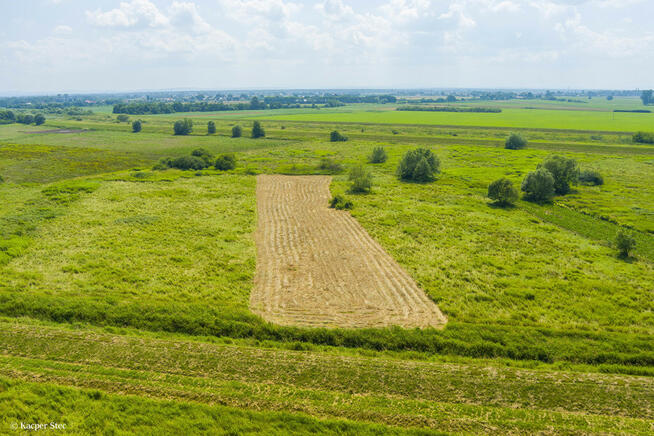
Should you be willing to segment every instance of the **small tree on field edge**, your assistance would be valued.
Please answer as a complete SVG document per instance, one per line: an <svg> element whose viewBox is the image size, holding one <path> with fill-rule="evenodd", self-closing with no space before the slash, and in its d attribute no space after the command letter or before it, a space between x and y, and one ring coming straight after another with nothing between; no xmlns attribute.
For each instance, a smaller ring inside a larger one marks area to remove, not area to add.
<svg viewBox="0 0 654 436"><path fill-rule="evenodd" d="M346 141L348 140L347 136L345 136L339 133L339 132L335 130L330 133L330 141L333 142Z"/></svg>
<svg viewBox="0 0 654 436"><path fill-rule="evenodd" d="M226 171L234 169L236 164L236 157L232 154L222 154L216 160L214 165L217 170Z"/></svg>
<svg viewBox="0 0 654 436"><path fill-rule="evenodd" d="M515 133L511 133L507 139L505 143L505 148L508 149L516 150L525 148L527 144L527 140L523 138L520 134Z"/></svg>
<svg viewBox="0 0 654 436"><path fill-rule="evenodd" d="M554 184L555 194L564 195L570 193L570 185L576 185L579 177L579 170L576 160L556 155L547 158L542 163L538 165L538 168L544 168L549 171L554 179Z"/></svg>
<svg viewBox="0 0 654 436"><path fill-rule="evenodd" d="M132 129L133 133L137 133L141 131L142 129L142 124L140 120L137 120L132 123Z"/></svg>
<svg viewBox="0 0 654 436"><path fill-rule="evenodd" d="M42 114L36 114L34 118L35 125L39 126L40 125L44 124L46 120L45 116Z"/></svg>
<svg viewBox="0 0 654 436"><path fill-rule="evenodd" d="M265 132L259 121L254 121L252 129L251 137L254 138L258 138L263 137L265 136Z"/></svg>
<svg viewBox="0 0 654 436"><path fill-rule="evenodd" d="M208 134L214 134L216 133L216 129L215 122L213 121L209 121L207 126L207 130Z"/></svg>
<svg viewBox="0 0 654 436"><path fill-rule="evenodd" d="M372 173L363 166L357 166L352 168L349 174L349 181L351 182L350 191L354 193L363 193L370 192L372 185Z"/></svg>
<svg viewBox="0 0 654 436"><path fill-rule="evenodd" d="M509 179L505 178L501 178L491 183L488 188L488 197L496 202L500 206L504 207L512 205L518 200L519 195L517 190Z"/></svg>
<svg viewBox="0 0 654 436"><path fill-rule="evenodd" d="M191 120L187 118L183 120L179 120L174 123L174 134L177 135L189 135L192 131L193 124L192 120Z"/></svg>
<svg viewBox="0 0 654 436"><path fill-rule="evenodd" d="M422 182L426 182L434 180L436 175L440 172L440 161L437 156L433 154L430 150L422 148L407 151L398 166L396 173L398 177L402 180Z"/></svg>
<svg viewBox="0 0 654 436"><path fill-rule="evenodd" d="M633 236L624 230L620 230L617 235L615 243L617 248L618 248L620 257L625 258L629 257L629 253L635 248L636 242Z"/></svg>
<svg viewBox="0 0 654 436"><path fill-rule="evenodd" d="M233 138L237 138L242 136L242 128L239 126L237 125L232 128L232 136Z"/></svg>

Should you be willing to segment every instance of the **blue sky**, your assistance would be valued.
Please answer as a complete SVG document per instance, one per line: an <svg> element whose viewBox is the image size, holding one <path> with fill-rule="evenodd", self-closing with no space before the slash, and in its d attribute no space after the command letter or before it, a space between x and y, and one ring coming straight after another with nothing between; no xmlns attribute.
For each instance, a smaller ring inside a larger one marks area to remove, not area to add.
<svg viewBox="0 0 654 436"><path fill-rule="evenodd" d="M108 91L183 88L197 89L399 87L601 88L621 89L654 87L654 0L394 0L372 1L201 0L189 1L149 0L100 1L68 0L0 0L0 93Z"/></svg>

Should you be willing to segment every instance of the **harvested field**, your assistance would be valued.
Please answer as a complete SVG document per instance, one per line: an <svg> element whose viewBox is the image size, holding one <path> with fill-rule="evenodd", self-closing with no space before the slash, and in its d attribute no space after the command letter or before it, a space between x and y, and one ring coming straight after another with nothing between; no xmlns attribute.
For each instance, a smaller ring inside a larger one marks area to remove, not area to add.
<svg viewBox="0 0 654 436"><path fill-rule="evenodd" d="M250 303L251 309L268 321L284 325L335 327L379 327L395 325L406 327L443 327L447 320L435 303L429 299L413 280L358 223L348 212L328 209L330 176L298 176L260 175L257 179L258 228L256 232L257 254L257 271Z"/></svg>

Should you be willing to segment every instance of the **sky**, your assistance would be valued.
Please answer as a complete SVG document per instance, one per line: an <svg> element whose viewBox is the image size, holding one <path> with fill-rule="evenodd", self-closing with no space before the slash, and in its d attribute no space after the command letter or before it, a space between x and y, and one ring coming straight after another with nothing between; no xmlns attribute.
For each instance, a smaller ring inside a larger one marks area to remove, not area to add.
<svg viewBox="0 0 654 436"><path fill-rule="evenodd" d="M0 0L0 94L192 89L405 88L467 88L638 89L654 87L654 0L352 0L289 1L285 0L205 0L183 1L157 0Z"/></svg>

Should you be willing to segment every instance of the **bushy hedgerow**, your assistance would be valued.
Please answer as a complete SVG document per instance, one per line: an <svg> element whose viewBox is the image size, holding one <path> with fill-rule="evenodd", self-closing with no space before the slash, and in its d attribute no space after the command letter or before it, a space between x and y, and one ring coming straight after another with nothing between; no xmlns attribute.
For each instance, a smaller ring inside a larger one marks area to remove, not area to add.
<svg viewBox="0 0 654 436"><path fill-rule="evenodd" d="M654 144L654 133L648 132L639 131L632 136L633 142L639 143Z"/></svg>
<svg viewBox="0 0 654 436"><path fill-rule="evenodd" d="M221 154L216 160L214 165L217 170L225 171L234 169L236 165L236 157L232 154Z"/></svg>
<svg viewBox="0 0 654 436"><path fill-rule="evenodd" d="M174 159L170 161L169 165L171 168L175 168L183 170L202 170L208 166L205 160L199 157L195 156L183 156Z"/></svg>
<svg viewBox="0 0 654 436"><path fill-rule="evenodd" d="M501 178L489 184L488 191L488 197L493 200L500 206L505 207L514 204L518 199L519 195L517 189L514 187L512 182L506 178Z"/></svg>
<svg viewBox="0 0 654 436"><path fill-rule="evenodd" d="M440 173L440 161L437 156L433 154L429 149L419 148L407 152L399 163L396 174L402 180L421 182L426 182L433 181L438 173Z"/></svg>
<svg viewBox="0 0 654 436"><path fill-rule="evenodd" d="M520 134L515 133L511 133L506 140L505 144L505 148L508 149L516 150L525 148L527 144L527 140L523 138Z"/></svg>
<svg viewBox="0 0 654 436"><path fill-rule="evenodd" d="M191 152L191 156L194 156L200 158L204 160L207 167L211 165L212 164L214 160L214 156L210 152L203 148L200 148L196 149Z"/></svg>
<svg viewBox="0 0 654 436"><path fill-rule="evenodd" d="M386 162L387 158L387 154L383 146L379 146L374 148L370 156L369 157L369 162L372 163L382 163Z"/></svg>

